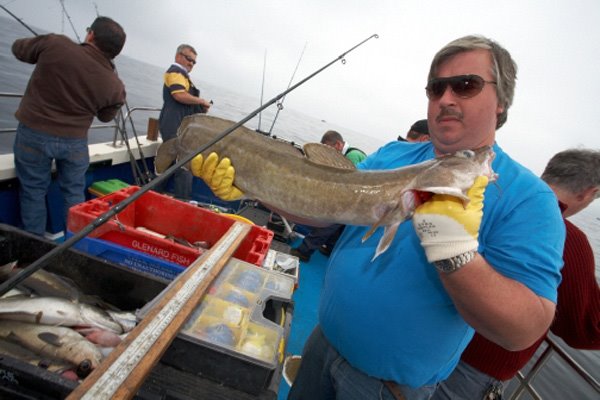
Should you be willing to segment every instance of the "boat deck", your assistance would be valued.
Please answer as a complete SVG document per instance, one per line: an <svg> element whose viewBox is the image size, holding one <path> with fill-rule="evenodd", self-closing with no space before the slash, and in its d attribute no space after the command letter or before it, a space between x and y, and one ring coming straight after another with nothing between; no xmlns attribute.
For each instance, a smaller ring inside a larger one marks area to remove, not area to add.
<svg viewBox="0 0 600 400"><path fill-rule="evenodd" d="M294 304L294 316L286 350L286 354L301 354L304 344L315 326L317 322L317 314L321 290L328 260L326 257L319 252L315 252L312 256L309 262L300 262L299 284L293 296ZM278 395L278 400L286 400L290 388L283 378L280 384ZM300 239L292 245L299 245Z"/></svg>

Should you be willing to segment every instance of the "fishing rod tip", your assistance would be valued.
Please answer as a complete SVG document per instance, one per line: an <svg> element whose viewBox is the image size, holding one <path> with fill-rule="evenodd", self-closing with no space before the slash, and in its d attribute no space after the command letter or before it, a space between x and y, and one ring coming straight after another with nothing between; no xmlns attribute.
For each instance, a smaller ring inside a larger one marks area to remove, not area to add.
<svg viewBox="0 0 600 400"><path fill-rule="evenodd" d="M379 38L379 35L377 34L373 34L373 37L377 39Z"/></svg>

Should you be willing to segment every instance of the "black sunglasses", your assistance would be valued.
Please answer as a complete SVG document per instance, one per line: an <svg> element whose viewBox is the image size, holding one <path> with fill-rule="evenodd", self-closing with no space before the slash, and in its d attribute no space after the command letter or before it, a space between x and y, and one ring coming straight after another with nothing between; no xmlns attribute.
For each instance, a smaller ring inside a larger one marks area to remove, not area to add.
<svg viewBox="0 0 600 400"><path fill-rule="evenodd" d="M186 60L194 65L196 64L196 60L195 60L189 56L185 54L181 53L180 53Z"/></svg>
<svg viewBox="0 0 600 400"><path fill-rule="evenodd" d="M485 83L494 84L498 83L493 81L487 81L477 75L460 75L456 76L443 78L434 78L429 81L425 89L427 96L430 100L436 100L442 97L448 86L450 86L454 94L461 98L470 98L475 96L483 90Z"/></svg>

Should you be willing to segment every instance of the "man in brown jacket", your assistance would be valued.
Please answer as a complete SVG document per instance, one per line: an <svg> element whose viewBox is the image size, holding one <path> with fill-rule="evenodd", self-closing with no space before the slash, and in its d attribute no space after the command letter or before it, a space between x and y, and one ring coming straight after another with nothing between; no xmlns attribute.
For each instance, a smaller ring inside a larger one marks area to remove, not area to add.
<svg viewBox="0 0 600 400"><path fill-rule="evenodd" d="M51 182L52 161L56 162L57 178L64 200L64 215L65 221L69 207L85 200L85 176L89 163L89 155L87 143L87 133L94 117L105 123L114 118L125 99L124 85L117 76L112 61L120 52L124 44L126 36L122 27L110 18L98 17L88 29L84 42L79 45L63 35L50 34L16 40L12 47L13 54L21 61L36 65L15 116L19 121L14 146L15 170L20 183L20 195L21 217L24 229L38 235L45 234L47 213L44 200Z"/></svg>

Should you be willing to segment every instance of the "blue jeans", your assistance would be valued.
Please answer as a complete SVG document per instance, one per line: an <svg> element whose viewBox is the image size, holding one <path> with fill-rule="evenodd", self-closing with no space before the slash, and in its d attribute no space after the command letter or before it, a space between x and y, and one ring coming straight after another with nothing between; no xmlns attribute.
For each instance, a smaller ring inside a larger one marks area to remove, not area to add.
<svg viewBox="0 0 600 400"><path fill-rule="evenodd" d="M305 345L302 356L302 362L300 368L288 395L288 400L334 400L394 400L394 397L381 380L367 375L352 366L332 347L324 336L318 325L311 334ZM399 385L400 389L407 400L429 400L435 389L435 385L416 388Z"/></svg>
<svg viewBox="0 0 600 400"><path fill-rule="evenodd" d="M474 368L462 361L460 361L456 368L448 378L439 384L437 389L431 400L480 400L485 399L489 392L495 390L499 394L503 392L503 382L496 379ZM501 397L494 397L500 400Z"/></svg>
<svg viewBox="0 0 600 400"><path fill-rule="evenodd" d="M66 225L68 210L71 206L85 201L85 174L89 165L89 152L86 138L78 139L58 137L34 130L19 122L13 149L16 172L20 185L19 194L23 227L26 231L42 236L46 230L47 213L46 204L46 195L52 179L51 175L52 161L56 161L57 179L63 198L63 217Z"/></svg>

